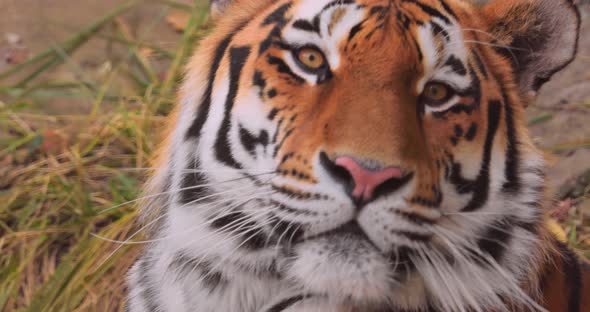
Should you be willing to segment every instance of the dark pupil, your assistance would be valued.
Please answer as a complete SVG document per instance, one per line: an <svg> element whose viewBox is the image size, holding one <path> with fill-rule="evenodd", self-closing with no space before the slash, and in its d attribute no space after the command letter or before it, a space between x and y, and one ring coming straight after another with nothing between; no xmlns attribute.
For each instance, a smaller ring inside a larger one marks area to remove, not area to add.
<svg viewBox="0 0 590 312"><path fill-rule="evenodd" d="M309 54L309 61L313 62L314 60L315 62L315 56L313 54Z"/></svg>
<svg viewBox="0 0 590 312"><path fill-rule="evenodd" d="M440 91L441 91L439 87L435 86L431 86L431 93L432 97L436 97L435 98L439 96L440 95Z"/></svg>

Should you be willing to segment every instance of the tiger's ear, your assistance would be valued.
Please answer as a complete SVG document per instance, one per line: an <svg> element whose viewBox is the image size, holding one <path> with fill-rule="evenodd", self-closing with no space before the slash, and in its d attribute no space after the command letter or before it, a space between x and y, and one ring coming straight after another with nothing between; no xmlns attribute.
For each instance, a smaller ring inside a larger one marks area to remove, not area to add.
<svg viewBox="0 0 590 312"><path fill-rule="evenodd" d="M580 18L578 10L571 0L495 0L481 8L488 27L487 31L497 40L494 44L497 49L512 61L515 76L523 95L534 96L540 87L550 79L552 75L563 68L572 61L576 54L580 23Z"/></svg>
<svg viewBox="0 0 590 312"><path fill-rule="evenodd" d="M214 21L218 19L229 5L232 1L233 0L210 0L210 15L212 19Z"/></svg>

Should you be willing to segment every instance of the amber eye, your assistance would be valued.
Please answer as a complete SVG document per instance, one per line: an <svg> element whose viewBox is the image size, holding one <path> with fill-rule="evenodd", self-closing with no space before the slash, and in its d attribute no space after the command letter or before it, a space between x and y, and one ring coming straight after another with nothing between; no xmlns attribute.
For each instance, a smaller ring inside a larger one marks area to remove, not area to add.
<svg viewBox="0 0 590 312"><path fill-rule="evenodd" d="M324 57L322 53L316 49L310 48L301 48L297 53L297 58L301 64L307 67L308 69L315 70L319 69L323 67L325 63Z"/></svg>
<svg viewBox="0 0 590 312"><path fill-rule="evenodd" d="M448 86L442 83L432 82L427 83L422 94L424 99L431 102L438 103L449 100L454 94L453 90Z"/></svg>

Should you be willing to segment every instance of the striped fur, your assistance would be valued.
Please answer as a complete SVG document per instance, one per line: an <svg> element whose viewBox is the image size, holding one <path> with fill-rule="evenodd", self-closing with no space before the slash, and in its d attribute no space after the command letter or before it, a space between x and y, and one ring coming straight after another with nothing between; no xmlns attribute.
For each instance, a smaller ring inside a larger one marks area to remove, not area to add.
<svg viewBox="0 0 590 312"><path fill-rule="evenodd" d="M481 8L463 0L237 0L225 10L225 1L216 2L215 13L219 17L214 30L200 45L188 67L176 111L170 118L170 133L158 155L157 171L145 191L151 199L144 204L144 221L151 230L151 239L130 273L129 311L583 311L590 306L590 272L569 249L552 239L544 225L546 217L543 207L544 162L525 129L524 110L544 81L571 61L575 53L580 18L570 0L498 0ZM370 201L361 202L351 199L352 179L333 161L340 156L352 157L371 170L396 166L404 175L379 185ZM326 65L314 71L300 64L296 52L304 46L320 50ZM453 90L452 96L439 103L425 100L424 89L432 82L443 83Z"/></svg>

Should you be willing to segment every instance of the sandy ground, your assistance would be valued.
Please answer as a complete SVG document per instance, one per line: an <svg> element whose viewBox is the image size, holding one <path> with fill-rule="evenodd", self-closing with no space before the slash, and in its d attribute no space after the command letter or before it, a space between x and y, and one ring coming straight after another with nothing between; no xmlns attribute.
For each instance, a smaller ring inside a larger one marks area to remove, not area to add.
<svg viewBox="0 0 590 312"><path fill-rule="evenodd" d="M578 57L567 69L556 75L541 91L537 102L528 109L529 119L544 114L551 114L552 119L532 126L531 131L539 146L547 149L566 144L573 144L590 141L590 60L590 15L590 1L581 1L581 11L583 19ZM79 0L0 0L0 36L6 33L14 33L21 37L27 48L34 53L54 44L76 32L91 21L105 14L125 1L117 0ZM141 8L126 15L125 19L136 37L156 43L162 47L172 51L180 36L160 20L167 12L164 6L152 1L147 1ZM76 52L72 61L54 70L50 75L67 76L77 75L80 69L91 72L99 69L106 61L114 56L125 57L117 47L102 39L94 39ZM551 159L553 165L549 170L550 188L554 190L565 181L590 168L590 147L570 149L565 152L553 153ZM49 100L44 107L48 114L67 112L72 113L82 113L88 111L91 102L72 99Z"/></svg>

